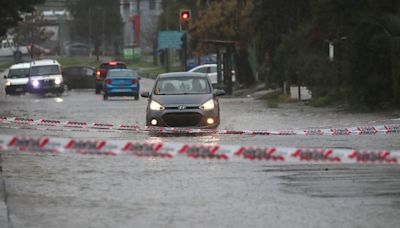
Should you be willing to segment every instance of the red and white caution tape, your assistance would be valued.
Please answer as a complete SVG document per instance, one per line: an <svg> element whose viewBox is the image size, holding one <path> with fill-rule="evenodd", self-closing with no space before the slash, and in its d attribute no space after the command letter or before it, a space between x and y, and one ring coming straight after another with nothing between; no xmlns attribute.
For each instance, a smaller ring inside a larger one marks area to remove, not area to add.
<svg viewBox="0 0 400 228"><path fill-rule="evenodd" d="M382 125L373 126L338 128L316 129L290 130L237 130L215 129L180 128L168 127L141 127L137 125L125 124L94 123L90 123L82 121L63 121L57 120L37 119L13 117L0 117L0 124L14 124L26 126L55 127L59 127L65 129L85 129L84 131L118 132L143 132L145 131L155 133L172 134L176 133L193 134L199 134L204 133L208 134L247 135L273 135L286 136L293 135L316 136L338 136L357 135L400 134L400 124ZM49 128L36 128L36 130L52 130Z"/></svg>
<svg viewBox="0 0 400 228"><path fill-rule="evenodd" d="M395 151L377 150L326 149L310 148L291 148L281 147L259 146L224 145L210 144L194 144L159 142L138 142L127 140L88 140L63 138L41 137L13 136L0 135L0 148L2 153L22 153L57 154L62 153L88 155L105 155L110 156L129 155L139 157L175 158L180 157L198 159L235 160L254 160L283 163L351 163L374 164L399 164L400 154L400 150Z"/></svg>
<svg viewBox="0 0 400 228"><path fill-rule="evenodd" d="M112 132L121 131L132 132L136 132L140 131L140 127L138 125L122 124L96 123L90 123L82 121L62 121L58 120L38 119L37 120L30 118L8 117L0 117L0 124L15 124L25 126L51 127L58 127L66 129L71 129L74 131L78 130L78 129L86 131L101 131L101 132L105 131ZM30 128L36 130L52 130L49 128Z"/></svg>

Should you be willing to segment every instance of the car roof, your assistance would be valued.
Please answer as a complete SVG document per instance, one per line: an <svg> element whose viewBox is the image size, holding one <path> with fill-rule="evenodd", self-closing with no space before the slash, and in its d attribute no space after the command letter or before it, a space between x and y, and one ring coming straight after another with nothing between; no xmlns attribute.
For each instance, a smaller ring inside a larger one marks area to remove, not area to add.
<svg viewBox="0 0 400 228"><path fill-rule="evenodd" d="M216 68L217 64L201 64L203 65L199 65L193 68L207 67L210 67L215 66Z"/></svg>
<svg viewBox="0 0 400 228"><path fill-rule="evenodd" d="M30 68L30 63L28 62L24 63L13 64L10 68L11 69L23 69Z"/></svg>
<svg viewBox="0 0 400 228"><path fill-rule="evenodd" d="M175 77L186 77L190 76L201 77L208 78L206 74L201 73L187 72L172 72L170 73L165 73L158 75L158 78L162 78Z"/></svg>
<svg viewBox="0 0 400 228"><path fill-rule="evenodd" d="M114 60L116 61L112 60L110 61L102 62L101 65L113 63L118 64L127 64L125 62L121 61Z"/></svg>
<svg viewBox="0 0 400 228"><path fill-rule="evenodd" d="M49 59L44 59L42 60L35 60L30 63L32 67L33 66L37 66L50 65L60 65L58 61L57 60Z"/></svg>

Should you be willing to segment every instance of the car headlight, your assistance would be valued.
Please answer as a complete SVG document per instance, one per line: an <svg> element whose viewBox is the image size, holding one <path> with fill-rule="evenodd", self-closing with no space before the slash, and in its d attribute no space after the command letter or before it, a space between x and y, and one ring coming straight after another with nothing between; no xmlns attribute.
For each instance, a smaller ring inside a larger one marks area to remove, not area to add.
<svg viewBox="0 0 400 228"><path fill-rule="evenodd" d="M153 100L152 100L150 104L150 110L157 111L164 110L165 108L157 102Z"/></svg>
<svg viewBox="0 0 400 228"><path fill-rule="evenodd" d="M6 81L5 85L7 86L11 86L11 82L10 81Z"/></svg>
<svg viewBox="0 0 400 228"><path fill-rule="evenodd" d="M58 85L61 84L62 80L60 78L56 78L54 82L57 86Z"/></svg>
<svg viewBox="0 0 400 228"><path fill-rule="evenodd" d="M200 106L200 109L206 110L210 110L214 109L214 101L215 100L211 99L209 100Z"/></svg>
<svg viewBox="0 0 400 228"><path fill-rule="evenodd" d="M32 84L32 86L36 88L39 87L39 81L35 80L33 80L31 84Z"/></svg>

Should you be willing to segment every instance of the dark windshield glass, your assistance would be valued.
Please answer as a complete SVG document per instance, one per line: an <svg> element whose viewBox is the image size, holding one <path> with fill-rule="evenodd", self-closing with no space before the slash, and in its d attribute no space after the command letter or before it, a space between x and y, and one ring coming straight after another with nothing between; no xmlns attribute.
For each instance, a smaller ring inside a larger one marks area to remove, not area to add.
<svg viewBox="0 0 400 228"><path fill-rule="evenodd" d="M133 71L109 71L107 77L113 77L111 78L120 77L134 77L135 75Z"/></svg>
<svg viewBox="0 0 400 228"><path fill-rule="evenodd" d="M47 65L45 66L36 66L31 68L30 75L33 76L38 76L51 75L60 74L60 70L58 66L59 65Z"/></svg>
<svg viewBox="0 0 400 228"><path fill-rule="evenodd" d="M9 71L8 78L23 78L27 77L27 75L29 72L29 68L24 68L26 69L10 69Z"/></svg>
<svg viewBox="0 0 400 228"><path fill-rule="evenodd" d="M154 90L154 94L164 95L171 94L202 94L211 93L211 89L207 79L203 77L193 77L187 76L189 77L176 77L160 78L157 82Z"/></svg>

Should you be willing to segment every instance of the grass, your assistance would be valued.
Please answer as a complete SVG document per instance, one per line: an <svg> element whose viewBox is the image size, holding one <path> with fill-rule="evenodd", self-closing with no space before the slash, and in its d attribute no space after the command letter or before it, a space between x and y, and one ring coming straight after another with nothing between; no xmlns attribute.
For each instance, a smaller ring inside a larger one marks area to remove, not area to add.
<svg viewBox="0 0 400 228"><path fill-rule="evenodd" d="M321 97L313 98L308 104L313 107L326 107L332 105L333 101L332 100L329 96L325 96Z"/></svg>
<svg viewBox="0 0 400 228"><path fill-rule="evenodd" d="M293 100L290 96L286 95L283 94L282 91L275 91L268 93L257 99L264 100L266 100L267 106L267 107L272 108L278 108L280 103L286 103L295 102L298 100Z"/></svg>
<svg viewBox="0 0 400 228"><path fill-rule="evenodd" d="M13 64L15 64L11 61L9 62L5 62L0 64L0 71L3 71L8 68Z"/></svg>
<svg viewBox="0 0 400 228"><path fill-rule="evenodd" d="M165 67L154 67L154 66L151 68L144 69L141 71L142 76L145 77L152 78L156 78L159 74L166 73L166 71ZM182 67L171 67L170 72L173 72L182 71Z"/></svg>

